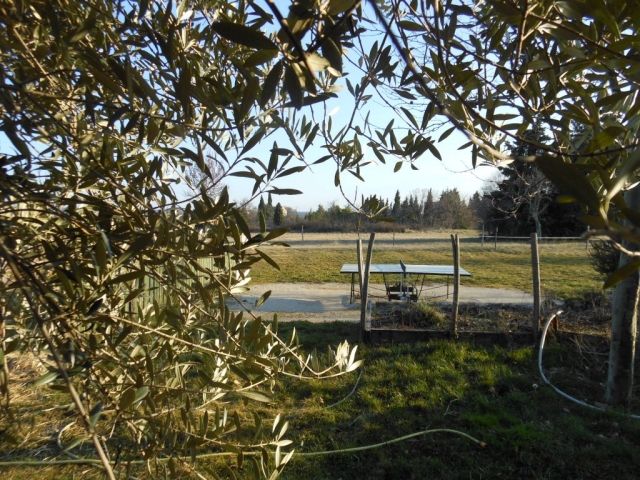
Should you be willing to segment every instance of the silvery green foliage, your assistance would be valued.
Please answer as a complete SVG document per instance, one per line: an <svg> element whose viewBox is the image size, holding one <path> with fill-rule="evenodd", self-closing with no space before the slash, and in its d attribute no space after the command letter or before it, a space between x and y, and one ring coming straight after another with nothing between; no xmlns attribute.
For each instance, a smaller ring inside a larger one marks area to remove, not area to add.
<svg viewBox="0 0 640 480"><path fill-rule="evenodd" d="M205 176L213 176L204 158L213 156L225 175L249 176L255 183L254 193L295 194L271 185L276 178L304 170L296 133L287 148L274 145L266 157L256 158L256 146L276 129L297 129L286 111L290 96L299 107L300 80L320 99L330 88L327 63L317 54L300 58L291 36L265 32L274 16L256 5L218 1L186 2L32 1L0 3L0 125L4 136L0 158L0 228L2 393L10 400L5 353L34 352L47 370L34 384L68 393L85 431L79 440L92 443L109 477L114 475L107 459L119 444L119 459L174 458L162 466L175 476L201 452L229 452L241 466L246 456L255 475L276 477L290 456L280 450L292 443L282 437L288 425L278 417L270 428L258 414L252 425L241 425L240 417L227 409L231 401L269 402L272 383L281 375L316 378L348 372L358 366L353 350L342 344L332 358L302 357L294 339L285 342L277 336L277 320L229 310L228 299L246 288L252 263L263 259L275 266L262 244L275 243L284 230L252 232L225 188L215 199L207 191L183 200L175 193L188 165L198 166Z"/></svg>
<svg viewBox="0 0 640 480"><path fill-rule="evenodd" d="M640 155L637 138L640 106L638 68L640 57L634 46L639 24L635 4L622 0L603 3L587 0L517 2L501 0L483 2L392 0L373 4L366 10L373 26L359 24L361 28L380 30L373 42L357 42L357 66L364 74L360 81L347 83L350 92L356 99L378 97L396 114L381 124L381 115L367 115L365 106L358 113L365 120L351 126L380 161L397 156L396 170L407 164L417 169L417 159L427 153L442 159L435 145L457 131L467 137L461 154L471 159L474 166L481 163L502 164L515 160L535 163L562 194L558 201L577 201L585 207L584 223L590 226L592 235L608 235L621 250L625 241L638 241L640 222L637 205L628 205L623 193L638 182ZM526 132L537 125L553 139L545 144L529 139ZM615 272L605 283L610 287L640 266L635 260L631 267ZM508 155L507 144L529 145L535 155ZM444 124L435 138L432 127ZM637 260L638 252L628 251Z"/></svg>

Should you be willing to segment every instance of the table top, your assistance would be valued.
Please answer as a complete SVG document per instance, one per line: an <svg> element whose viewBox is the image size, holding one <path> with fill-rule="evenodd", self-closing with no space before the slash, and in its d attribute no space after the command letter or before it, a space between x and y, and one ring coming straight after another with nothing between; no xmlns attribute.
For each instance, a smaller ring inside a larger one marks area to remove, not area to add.
<svg viewBox="0 0 640 480"><path fill-rule="evenodd" d="M411 274L426 275L441 275L454 276L454 267L451 265L405 265L406 270L405 272L400 264L370 264L370 274L400 274L405 273L409 275ZM345 274L354 273L358 273L358 264L343 264L340 273ZM471 274L463 268L461 266L460 271L460 276L471 276Z"/></svg>

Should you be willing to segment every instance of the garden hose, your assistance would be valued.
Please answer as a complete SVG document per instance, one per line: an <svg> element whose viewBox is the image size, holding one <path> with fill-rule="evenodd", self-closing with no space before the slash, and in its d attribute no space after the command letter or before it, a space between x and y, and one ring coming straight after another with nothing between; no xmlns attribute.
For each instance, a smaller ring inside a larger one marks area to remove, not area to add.
<svg viewBox="0 0 640 480"><path fill-rule="evenodd" d="M571 396L559 389L548 380L543 371L542 365L544 346L550 324L564 311L558 310L547 319L542 332L538 354L538 365L541 378L547 384L557 393L561 396L579 405L592 409L604 412L609 410L582 401ZM622 413L622 415L628 417L636 419L640 419L640 415Z"/></svg>

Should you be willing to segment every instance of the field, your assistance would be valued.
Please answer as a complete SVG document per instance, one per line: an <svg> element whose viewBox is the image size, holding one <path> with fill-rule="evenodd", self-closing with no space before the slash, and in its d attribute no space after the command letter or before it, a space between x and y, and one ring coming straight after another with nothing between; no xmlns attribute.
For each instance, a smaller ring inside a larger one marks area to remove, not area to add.
<svg viewBox="0 0 640 480"><path fill-rule="evenodd" d="M283 474L284 479L460 479L501 478L562 479L636 479L640 470L640 420L630 419L619 409L605 413L584 408L561 397L541 381L537 368L537 352L531 347L481 347L457 341L435 341L410 345L360 346L358 356L364 360L364 368L331 380L280 380L269 393L274 403L267 405L237 402L226 406L238 412L241 424L253 422L252 411L259 411L269 420L282 413L291 423L287 436L296 452ZM58 406L60 395L44 388L28 389L23 383L37 374L25 363L24 371L15 381L15 401L19 402L21 442L19 446L0 446L0 478L12 479L103 478L99 470L86 466L44 467L2 466L2 461L62 458L55 439L68 422L67 410ZM349 282L337 273L342 263L355 263L355 236L305 235L304 244L298 235L287 235L291 248L268 246L264 250L281 264L281 272L263 264L251 272L255 282ZM569 394L593 404L601 402L606 369L608 342L559 344L551 337L545 352L544 368L553 383ZM480 286L531 289L529 244L498 244L498 249L461 236L461 264L474 274L465 284ZM584 243L557 243L540 245L544 294L560 299L576 298L599 288L600 280L590 266ZM451 263L450 243L446 234L428 240L416 235L396 234L395 245L390 234L377 239L373 262ZM359 325L351 323L313 323L293 321L280 324L280 333L285 339L295 327L305 351L323 351L345 339L357 344ZM234 474L225 475L221 462L206 456L197 462L216 471L221 478L254 478L249 461L240 469L228 463ZM131 474L140 479L157 478L161 470L148 471L134 464ZM94 456L89 444L74 446L73 454ZM640 412L640 403L636 399L630 411ZM63 444L69 441L68 431L59 436ZM476 438L480 444L452 431Z"/></svg>
<svg viewBox="0 0 640 480"><path fill-rule="evenodd" d="M281 239L291 247L274 246L263 248L280 266L280 272L262 261L251 272L254 283L300 282L350 282L350 276L338 273L343 263L356 263L356 234L304 234L304 242L300 233L289 233ZM493 243L488 241L482 246L476 233L472 231L459 232L461 265L474 276L464 279L464 285L524 290L532 292L531 248L527 241L505 243L499 241L495 252ZM543 296L562 299L582 296L585 292L599 289L603 279L591 267L587 249L583 242L541 242L539 249ZM441 232L423 233L388 233L376 235L372 263L397 263L401 257L406 264L452 264L452 251L449 233ZM365 251L369 235L361 234Z"/></svg>

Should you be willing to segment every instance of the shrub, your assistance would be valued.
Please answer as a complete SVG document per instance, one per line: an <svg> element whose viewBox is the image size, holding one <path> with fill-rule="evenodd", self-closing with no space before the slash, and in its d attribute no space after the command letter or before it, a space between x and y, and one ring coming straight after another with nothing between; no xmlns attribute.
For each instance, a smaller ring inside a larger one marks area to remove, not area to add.
<svg viewBox="0 0 640 480"><path fill-rule="evenodd" d="M590 243L589 255L593 266L596 271L607 276L615 271L618 267L620 253L614 246L612 242L604 240L598 240Z"/></svg>

